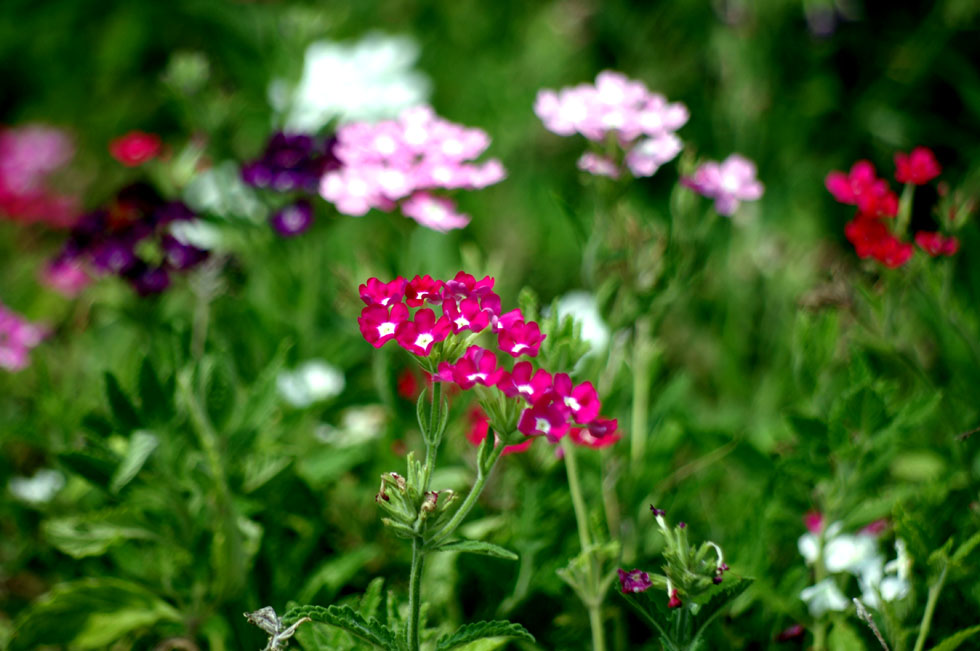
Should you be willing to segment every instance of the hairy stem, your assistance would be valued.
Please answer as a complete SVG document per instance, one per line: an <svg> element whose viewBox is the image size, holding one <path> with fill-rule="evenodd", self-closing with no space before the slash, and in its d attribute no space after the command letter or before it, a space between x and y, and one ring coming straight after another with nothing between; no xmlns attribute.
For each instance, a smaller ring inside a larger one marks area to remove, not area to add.
<svg viewBox="0 0 980 651"><path fill-rule="evenodd" d="M412 561L410 577L409 600L409 615L406 634L409 651L418 651L420 647L420 635L419 626L421 603L421 577L424 561L423 541L419 538L414 538L412 542Z"/></svg>
<svg viewBox="0 0 980 651"><path fill-rule="evenodd" d="M633 396L630 447L630 456L631 466L636 468L645 455L646 442L648 431L648 415L649 407L648 403L651 379L650 374L650 363L651 349L650 335L651 325L649 316L642 316L636 321L633 348L634 355L633 366Z"/></svg>
<svg viewBox="0 0 980 651"><path fill-rule="evenodd" d="M504 447L503 442L495 445L488 462L486 472L478 465L477 477L473 486L460 506L449 521L428 540L428 547L436 545L448 538L462 522L475 505L497 460L499 459ZM488 440L493 441L496 434L491 430L488 434Z"/></svg>
<svg viewBox="0 0 980 651"><path fill-rule="evenodd" d="M600 569L588 530L587 521L587 513L580 484L574 447L566 436L562 441L562 445L569 485L582 552L588 555L589 563L589 593L585 602L588 611L593 644L593 651L605 651L605 641L603 624L601 615L602 597L600 593Z"/></svg>

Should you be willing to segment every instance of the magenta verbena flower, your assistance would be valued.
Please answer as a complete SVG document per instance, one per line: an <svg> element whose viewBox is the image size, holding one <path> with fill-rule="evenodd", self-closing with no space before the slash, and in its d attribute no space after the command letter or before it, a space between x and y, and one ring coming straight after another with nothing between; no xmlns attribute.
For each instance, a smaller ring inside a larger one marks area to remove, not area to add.
<svg viewBox="0 0 980 651"><path fill-rule="evenodd" d="M760 199L764 190L763 186L756 178L756 167L753 162L738 154L732 154L723 162L710 161L703 164L696 170L693 176L682 179L683 184L701 195L715 200L715 208L719 215L730 216L738 209L740 201L751 201Z"/></svg>
<svg viewBox="0 0 980 651"><path fill-rule="evenodd" d="M9 371L18 371L29 366L29 352L43 340L47 333L46 329L29 321L0 303L0 368Z"/></svg>
<svg viewBox="0 0 980 651"><path fill-rule="evenodd" d="M582 84L557 91L546 89L539 91L533 109L547 129L557 134L567 136L578 133L595 142L615 141L625 155L622 164L605 153L586 152L578 161L578 168L595 175L619 178L626 167L634 177L652 176L660 166L676 157L683 147L675 132L687 122L690 114L682 103L669 103L663 95L651 92L642 82L632 80L618 72L604 71L597 76L594 85Z"/></svg>
<svg viewBox="0 0 980 651"><path fill-rule="evenodd" d="M326 173L320 184L320 194L343 214L362 216L372 209L392 212L399 204L403 214L432 229L443 231L465 227L470 217L458 212L452 200L432 194L432 190L479 189L499 182L506 174L502 164L495 159L480 163L473 163L487 148L491 140L484 131L455 124L438 117L429 107L416 107L405 111L396 119L373 124L363 123L348 124L338 129L335 153L343 167Z"/></svg>
<svg viewBox="0 0 980 651"><path fill-rule="evenodd" d="M543 368L536 369L528 360L516 361L522 355L536 355L545 336L536 322L525 321L519 309L502 314L500 297L493 292L494 280L491 276L480 279L462 271L448 282L417 274L410 282L400 277L386 283L374 277L358 288L365 305L357 322L365 340L377 348L392 340L416 358L421 366L437 381L456 384L463 390L484 387L477 393L484 411L493 417L495 430L510 436L520 432L528 436L544 436L553 442L563 437L574 423L582 428L571 437L574 443L589 447L603 447L616 441L616 421L598 418L601 404L590 381L574 385L568 375L560 374L556 377ZM497 344L496 351L472 343L483 332L489 333L487 339ZM441 316L429 305L442 308Z"/></svg>
<svg viewBox="0 0 980 651"><path fill-rule="evenodd" d="M622 593L626 594L643 592L652 587L652 583L647 572L637 569L632 570L627 572L622 569L618 569L619 580Z"/></svg>

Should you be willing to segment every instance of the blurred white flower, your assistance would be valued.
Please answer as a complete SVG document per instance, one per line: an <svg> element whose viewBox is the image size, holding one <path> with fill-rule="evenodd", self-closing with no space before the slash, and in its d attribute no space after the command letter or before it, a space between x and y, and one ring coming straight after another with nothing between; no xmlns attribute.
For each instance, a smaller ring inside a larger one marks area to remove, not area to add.
<svg viewBox="0 0 980 651"><path fill-rule="evenodd" d="M14 477L10 479L8 489L15 497L31 504L42 504L50 501L54 496L65 484L65 476L60 472L53 469L40 469L31 477Z"/></svg>
<svg viewBox="0 0 980 651"><path fill-rule="evenodd" d="M323 41L314 42L307 48L302 76L295 88L283 79L274 79L269 88L270 104L282 116L284 130L314 133L334 118L342 122L362 120L370 121L395 117L405 108L427 103L431 85L427 77L412 68L419 55L418 45L409 37L371 33L354 44L346 44Z"/></svg>
<svg viewBox="0 0 980 651"><path fill-rule="evenodd" d="M265 219L265 208L255 195L254 191L243 182L239 165L235 162L228 160L196 174L185 189L183 199L195 213L208 213L229 219L246 218L254 222L259 222Z"/></svg>
<svg viewBox="0 0 980 651"><path fill-rule="evenodd" d="M293 371L282 371L277 378L277 389L285 401L294 407L303 408L315 403L338 395L344 390L345 380L343 373L335 367L322 360L314 359L303 363Z"/></svg>
<svg viewBox="0 0 980 651"><path fill-rule="evenodd" d="M557 307L559 318L570 316L581 325L581 338L590 344L590 354L597 354L603 351L608 344L610 334L609 329L602 319L595 296L585 291L573 291L564 295L558 302Z"/></svg>
<svg viewBox="0 0 980 651"><path fill-rule="evenodd" d="M827 578L822 581L801 591L800 597L807 605L811 616L818 618L828 611L845 611L850 603L837 586L832 578Z"/></svg>
<svg viewBox="0 0 980 651"><path fill-rule="evenodd" d="M379 437L383 434L386 421L386 411L381 405L367 405L358 407L353 407L344 411L338 425L323 424L317 427L315 434L319 440L337 447L348 447L362 444Z"/></svg>

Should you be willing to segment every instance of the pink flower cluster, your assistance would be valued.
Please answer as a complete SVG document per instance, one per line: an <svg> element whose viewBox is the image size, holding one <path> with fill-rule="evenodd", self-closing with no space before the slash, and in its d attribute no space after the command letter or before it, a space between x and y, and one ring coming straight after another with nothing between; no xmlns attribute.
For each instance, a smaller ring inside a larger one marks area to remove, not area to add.
<svg viewBox="0 0 980 651"><path fill-rule="evenodd" d="M855 162L849 172L833 171L826 176L825 185L836 200L844 204L857 206L857 216L845 225L845 235L852 244L860 258L873 258L892 269L903 266L915 254L913 245L900 239L904 233L895 233L886 221L897 216L899 211L899 198L890 188L887 180L878 178L872 163L866 160ZM937 177L941 169L932 151L924 147L917 147L909 154L895 153L896 181L910 185L922 185ZM918 231L914 237L915 242L930 256L950 256L958 252L959 242L954 236L947 237L937 232Z"/></svg>
<svg viewBox="0 0 980 651"><path fill-rule="evenodd" d="M730 217L738 208L740 201L752 201L760 199L764 191L763 185L756 178L757 171L754 162L738 154L732 154L723 162L708 161L700 166L693 176L682 179L682 184L703 196L714 199L716 213Z"/></svg>
<svg viewBox="0 0 980 651"><path fill-rule="evenodd" d="M526 321L519 309L502 312L500 297L493 292L494 278L488 277L479 280L461 270L451 281L437 280L428 275L415 277L410 281L400 277L388 283L373 278L358 288L365 306L358 321L364 339L377 348L392 340L415 356L428 358L437 344L455 336L467 336L467 342L479 333L488 332L496 335L496 351L470 344L458 359L433 361L434 380L454 384L465 390L480 386L497 390L496 397L516 401L522 408L516 428L527 436L544 436L555 443L572 429L572 441L593 447L603 447L617 441L617 421L598 418L601 405L596 391L590 381L575 385L567 374L552 374L543 369L535 369L529 361L522 360L506 366L497 353L503 353L514 359L536 356L545 337L535 321ZM440 316L428 305L440 308Z"/></svg>
<svg viewBox="0 0 980 651"><path fill-rule="evenodd" d="M10 371L17 371L26 367L29 362L28 357L30 350L37 346L46 334L45 329L38 325L32 323L10 310L0 303L0 368Z"/></svg>
<svg viewBox="0 0 980 651"><path fill-rule="evenodd" d="M603 71L597 77L594 85L582 84L557 91L546 89L539 91L533 109L547 129L559 135L567 136L578 133L595 142L603 142L611 135L625 153L622 163L604 154L586 152L578 161L579 168L596 175L618 178L623 171L623 164L636 177L652 176L660 166L676 157L684 146L674 132L684 125L689 119L688 109L682 103L669 103L663 95L650 92L642 82L632 80L619 72Z"/></svg>
<svg viewBox="0 0 980 651"><path fill-rule="evenodd" d="M78 213L78 200L74 197L54 194L48 186L48 177L69 162L74 154L74 148L67 134L59 129L34 125L10 129L0 129L0 214L15 220L31 223L41 222L58 227L66 227L71 225Z"/></svg>
<svg viewBox="0 0 980 651"><path fill-rule="evenodd" d="M433 190L478 189L497 183L506 176L500 160L492 159L480 164L470 162L482 155L489 145L490 139L484 131L455 124L440 118L428 107L416 107L405 111L397 119L375 123L354 123L343 126L337 131L334 153L341 163L341 168L326 173L321 180L320 194L344 214L362 216L372 209L391 211L401 202L401 212L424 226L440 231L462 228L470 221L469 216L459 213L452 200L433 194Z"/></svg>

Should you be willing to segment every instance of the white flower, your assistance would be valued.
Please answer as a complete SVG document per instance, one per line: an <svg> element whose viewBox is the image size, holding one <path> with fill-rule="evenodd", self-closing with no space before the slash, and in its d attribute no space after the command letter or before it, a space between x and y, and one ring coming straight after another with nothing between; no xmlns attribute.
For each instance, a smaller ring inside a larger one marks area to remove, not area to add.
<svg viewBox="0 0 980 651"><path fill-rule="evenodd" d="M196 174L186 187L183 198L189 207L197 213L208 213L229 219L245 218L257 223L265 219L266 211L262 204L257 198L254 191L242 181L239 165L233 161L225 161L220 164ZM200 220L175 224L186 230L190 227L199 224Z"/></svg>
<svg viewBox="0 0 980 651"><path fill-rule="evenodd" d="M298 408L303 408L315 403L338 395L344 390L345 380L343 373L335 367L322 360L314 359L304 363L292 371L282 371L277 378L277 387L280 394L287 403Z"/></svg>
<svg viewBox="0 0 980 651"><path fill-rule="evenodd" d="M31 504L42 504L50 501L54 496L65 484L65 477L61 472L51 469L40 469L31 477L14 477L10 479L8 487L10 492L16 497Z"/></svg>
<svg viewBox="0 0 980 651"><path fill-rule="evenodd" d="M335 118L342 122L393 118L405 108L427 103L431 85L428 78L412 68L419 55L419 47L410 37L372 33L352 45L324 41L313 42L307 49L302 77L294 88L281 78L270 83L269 94L271 105L283 116L283 125L286 130L314 133Z"/></svg>
<svg viewBox="0 0 980 651"><path fill-rule="evenodd" d="M807 605L811 616L818 618L828 611L845 611L850 603L837 586L832 578L827 578L822 581L801 591L800 597Z"/></svg>
<svg viewBox="0 0 980 651"><path fill-rule="evenodd" d="M315 434L319 440L337 447L349 447L362 444L379 437L383 434L387 418L385 409L379 405L367 405L348 409L343 412L338 426L323 424L317 427Z"/></svg>
<svg viewBox="0 0 980 651"><path fill-rule="evenodd" d="M590 354L600 353L607 347L610 334L609 329L600 316L595 296L585 291L573 291L564 295L557 303L557 308L559 319L570 315L581 327L581 338L590 345Z"/></svg>

